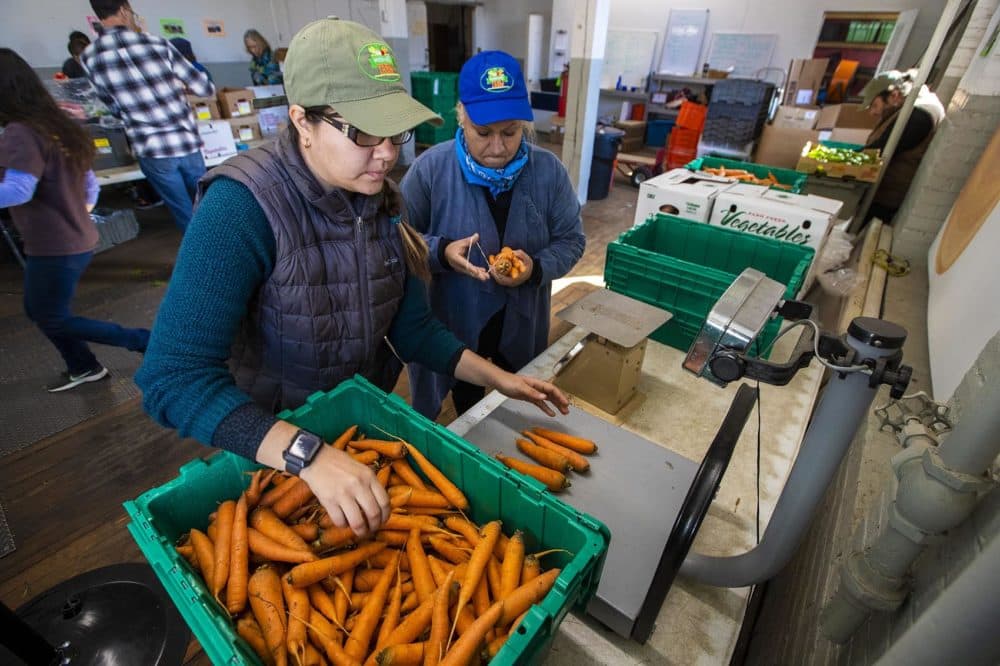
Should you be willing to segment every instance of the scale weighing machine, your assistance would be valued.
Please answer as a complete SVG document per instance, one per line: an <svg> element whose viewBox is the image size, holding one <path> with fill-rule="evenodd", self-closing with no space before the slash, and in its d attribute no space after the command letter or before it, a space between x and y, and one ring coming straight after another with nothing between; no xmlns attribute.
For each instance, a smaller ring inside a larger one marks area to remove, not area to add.
<svg viewBox="0 0 1000 666"><path fill-rule="evenodd" d="M700 464L574 406L560 421L557 429L596 441L599 447L588 474L571 474L572 486L557 496L567 504L604 522L613 534L597 590L586 612L620 635L644 643L652 632L657 615L677 574L722 587L744 587L770 578L788 562L881 382L891 384L893 398L902 395L909 378L908 368L901 364L901 347L906 335L902 327L880 320L860 317L853 322L846 336L835 337L806 327L788 361L774 364L747 354L754 340L776 311L789 320L804 319L810 312L809 305L783 300L785 287L750 268L738 277L716 304L683 364L691 373L720 385L746 378L783 386L815 357L826 366L837 368L820 397L800 449L761 542L747 553L730 557L710 557L688 552L718 489L739 436L756 402L757 390L742 384ZM489 402L488 396L463 437L489 454L500 452L522 458L514 443L521 431L545 422L534 405L512 400ZM593 343L607 344L588 335L588 343L558 361L552 369L557 384ZM619 376L590 376L589 383L604 384L607 395L618 394ZM594 309L586 301L579 310Z"/></svg>

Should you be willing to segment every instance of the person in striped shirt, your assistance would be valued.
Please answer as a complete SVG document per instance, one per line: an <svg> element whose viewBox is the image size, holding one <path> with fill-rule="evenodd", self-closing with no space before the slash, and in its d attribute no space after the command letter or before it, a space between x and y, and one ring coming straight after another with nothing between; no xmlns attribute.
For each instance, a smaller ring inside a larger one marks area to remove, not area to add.
<svg viewBox="0 0 1000 666"><path fill-rule="evenodd" d="M191 218L197 181L206 172L195 117L185 98L185 89L198 96L215 96L215 88L205 73L199 71L162 37L140 31L139 17L126 0L91 0L91 5L105 30L82 54L83 65L99 96L124 123L126 132L144 175L166 204L179 228L185 229Z"/></svg>

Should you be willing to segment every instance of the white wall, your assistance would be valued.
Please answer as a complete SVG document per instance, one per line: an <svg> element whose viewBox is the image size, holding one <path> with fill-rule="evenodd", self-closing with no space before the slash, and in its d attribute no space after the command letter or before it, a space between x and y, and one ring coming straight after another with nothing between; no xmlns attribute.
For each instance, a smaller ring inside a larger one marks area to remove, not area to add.
<svg viewBox="0 0 1000 666"><path fill-rule="evenodd" d="M709 9L709 25L700 62L704 62L709 50L712 31L736 31L750 33L777 33L779 37L771 65L786 70L791 59L811 57L820 29L824 11L896 11L915 8L919 10L916 23L900 61L900 66L909 66L924 52L947 0L829 0L825 2L793 0L673 0L669 3L649 2L640 0L611 0L609 26L614 29L658 30L660 34L656 49L655 64L659 60L670 9Z"/></svg>
<svg viewBox="0 0 1000 666"><path fill-rule="evenodd" d="M243 46L243 33L250 28L256 28L276 47L283 45L274 27L270 0L174 0L168 4L151 0L132 0L132 6L144 19L150 32L160 34L159 19L164 18L182 19L189 39L199 60L203 62L225 62L250 60ZM0 25L0 44L14 49L34 67L59 67L68 56L66 48L69 33L74 29L90 33L84 17L94 14L87 0L44 0L7 2ZM205 34L202 22L206 18L224 21L226 36L221 38L210 38Z"/></svg>

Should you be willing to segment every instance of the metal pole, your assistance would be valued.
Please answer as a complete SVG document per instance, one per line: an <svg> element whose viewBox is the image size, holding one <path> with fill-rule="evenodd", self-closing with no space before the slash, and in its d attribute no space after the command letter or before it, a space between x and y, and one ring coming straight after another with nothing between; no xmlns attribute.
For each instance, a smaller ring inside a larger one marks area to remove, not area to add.
<svg viewBox="0 0 1000 666"><path fill-rule="evenodd" d="M899 112L883 152L883 161L887 168L909 119L919 91L926 81L951 25L958 13L963 0L948 0L919 67L917 77L910 95L907 96ZM850 233L856 233L862 225L886 170L884 167L876 181L869 187L856 212L849 229Z"/></svg>

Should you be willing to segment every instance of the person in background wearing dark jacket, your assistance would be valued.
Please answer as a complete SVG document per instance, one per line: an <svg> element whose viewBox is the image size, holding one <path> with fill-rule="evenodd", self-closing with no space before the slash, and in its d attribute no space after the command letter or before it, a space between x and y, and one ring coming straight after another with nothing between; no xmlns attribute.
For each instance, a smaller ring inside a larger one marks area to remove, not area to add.
<svg viewBox="0 0 1000 666"><path fill-rule="evenodd" d="M198 61L189 40L178 37L169 40L172 46L183 56L199 71L205 74L211 83L212 78L210 73L206 67Z"/></svg>
<svg viewBox="0 0 1000 666"><path fill-rule="evenodd" d="M270 45L260 32L254 29L248 29L244 35L244 42L246 50L252 57L249 69L251 74L252 84L256 86L280 84L283 82L283 75L279 63L274 57Z"/></svg>
<svg viewBox="0 0 1000 666"><path fill-rule="evenodd" d="M89 38L85 33L78 31L74 31L70 33L67 48L71 57L64 61L61 72L68 78L73 79L86 77L86 72L80 61L80 56L86 48L91 43Z"/></svg>
<svg viewBox="0 0 1000 666"><path fill-rule="evenodd" d="M158 313L148 351L136 377L146 410L160 423L205 443L301 476L338 526L350 526L359 536L374 531L389 515L388 495L369 468L354 461L347 453L321 444L318 437L274 416L283 409L299 407L315 391L328 391L358 373L388 393L394 387L404 362L414 361L475 384L492 386L506 395L533 402L548 414L568 411L568 400L553 384L503 371L464 346L431 314L426 294L427 246L408 222L399 190L387 177L416 124L441 119L406 93L392 50L382 38L360 24L328 17L305 26L290 42L285 84L289 105L289 128L276 141L237 155L213 170L200 182L200 202L177 257L174 272Z"/></svg>
<svg viewBox="0 0 1000 666"><path fill-rule="evenodd" d="M0 207L9 207L12 220L25 245L24 311L59 351L68 369L63 378L46 389L57 393L106 378L110 373L97 359L86 342L122 347L139 352L145 351L150 331L72 315L70 309L76 287L91 258L100 237L88 213L97 201L99 186L91 168L94 150L90 137L79 124L61 110L29 65L14 51L0 47L0 159Z"/></svg>
<svg viewBox="0 0 1000 666"><path fill-rule="evenodd" d="M162 37L140 32L138 16L126 0L91 0L91 6L105 29L100 37L83 52L82 61L99 97L124 124L125 130L142 172L169 209L177 226L185 230L191 217L198 180L206 171L194 114L185 97L185 89L198 96L210 97L215 95L215 88L206 75L195 68Z"/></svg>
<svg viewBox="0 0 1000 666"><path fill-rule="evenodd" d="M885 172L871 204L866 221L876 217L889 224L903 202L915 173L936 129L945 116L945 109L937 96L923 85L918 92L913 90L913 81L917 70L905 72L891 70L882 73L871 80L862 91L863 105L879 122L870 134L865 148L884 150L895 123L899 111L910 94L916 94L917 98L891 160L885 167Z"/></svg>

